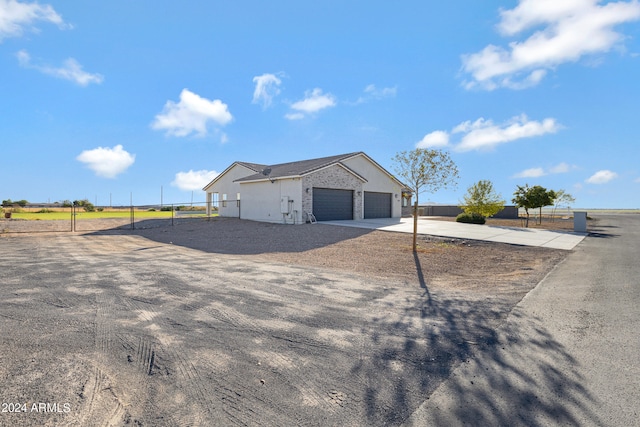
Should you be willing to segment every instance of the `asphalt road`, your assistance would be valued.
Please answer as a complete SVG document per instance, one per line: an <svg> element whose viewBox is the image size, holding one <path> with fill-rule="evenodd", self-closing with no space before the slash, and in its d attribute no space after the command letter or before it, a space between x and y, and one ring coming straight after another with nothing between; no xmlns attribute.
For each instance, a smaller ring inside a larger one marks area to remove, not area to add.
<svg viewBox="0 0 640 427"><path fill-rule="evenodd" d="M478 352L474 357L454 370L452 374L408 420L406 426L443 426L466 425L507 426L640 426L640 225L640 215L597 215L598 222L591 234L517 306L497 334L498 345Z"/></svg>

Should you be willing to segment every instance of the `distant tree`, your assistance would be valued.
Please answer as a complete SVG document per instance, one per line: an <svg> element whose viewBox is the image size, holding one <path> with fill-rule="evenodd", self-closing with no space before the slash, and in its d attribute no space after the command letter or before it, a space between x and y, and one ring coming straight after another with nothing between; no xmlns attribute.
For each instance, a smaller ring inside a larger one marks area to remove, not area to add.
<svg viewBox="0 0 640 427"><path fill-rule="evenodd" d="M495 192L492 182L488 180L480 180L467 189L467 193L464 197L460 207L464 210L465 213L471 215L475 213L485 217L491 217L504 209L505 202L500 195Z"/></svg>
<svg viewBox="0 0 640 427"><path fill-rule="evenodd" d="M82 199L84 200L75 200L73 203L74 206L81 207L87 212L95 212L95 206L90 202L86 199Z"/></svg>
<svg viewBox="0 0 640 427"><path fill-rule="evenodd" d="M558 207L568 207L575 202L575 198L571 194L567 193L564 189L559 189L561 190L556 191L554 201L553 200L554 206L553 211L552 218L556 219L555 218L556 211Z"/></svg>
<svg viewBox="0 0 640 427"><path fill-rule="evenodd" d="M418 214L419 194L425 192L433 193L442 188L447 188L450 186L455 186L459 175L457 167L447 152L440 150L416 148L410 151L404 151L397 153L393 159L394 165L394 169L398 175L401 181L405 183L415 196L413 214L414 219L413 236L413 252L417 252L417 234Z"/></svg>
<svg viewBox="0 0 640 427"><path fill-rule="evenodd" d="M557 194L552 190L548 190L544 187L538 186L529 187L527 183L525 186L517 186L517 189L512 200L517 206L524 208L527 216L526 223L526 227L528 227L529 221L529 209L539 208L540 210L539 220L541 224L542 207L552 205Z"/></svg>
<svg viewBox="0 0 640 427"><path fill-rule="evenodd" d="M29 203L28 201L23 199L22 200L12 201L11 199L7 199L2 201L2 206L5 207L10 207L18 205L16 206L24 207Z"/></svg>
<svg viewBox="0 0 640 427"><path fill-rule="evenodd" d="M73 205L73 203L69 200L63 200L61 203L62 207L72 207Z"/></svg>

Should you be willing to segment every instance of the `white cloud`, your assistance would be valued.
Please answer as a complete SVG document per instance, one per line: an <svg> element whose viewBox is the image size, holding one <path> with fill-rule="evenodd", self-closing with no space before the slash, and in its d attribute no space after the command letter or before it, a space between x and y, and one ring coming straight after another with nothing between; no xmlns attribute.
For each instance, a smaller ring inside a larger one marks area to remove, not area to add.
<svg viewBox="0 0 640 427"><path fill-rule="evenodd" d="M539 167L527 169L513 175L513 178L535 178L553 174L558 174L567 173L576 168L576 167L563 162L556 165L546 169Z"/></svg>
<svg viewBox="0 0 640 427"><path fill-rule="evenodd" d="M42 21L52 23L56 25L60 28L70 28L71 26L65 23L60 15L49 5L41 5L37 3L21 3L14 0L0 0L0 41L9 37L20 37L26 29L36 32L38 31L34 24L38 21Z"/></svg>
<svg viewBox="0 0 640 427"><path fill-rule="evenodd" d="M443 131L435 131L426 135L420 142L416 143L416 148L442 147L451 145L454 150L461 152L475 150L486 150L495 148L497 145L518 140L557 132L562 127L552 118L547 118L541 121L530 121L525 114L515 117L504 123L497 125L491 120L480 118L473 122L465 121L455 126L450 133ZM463 134L459 141L451 143L451 135ZM562 164L555 167L558 168L567 167Z"/></svg>
<svg viewBox="0 0 640 427"><path fill-rule="evenodd" d="M76 157L77 160L83 163L92 170L99 176L107 178L114 178L119 174L123 172L133 164L135 160L135 155L131 154L124 150L122 145L117 145L112 148L100 147L90 150L86 150Z"/></svg>
<svg viewBox="0 0 640 427"><path fill-rule="evenodd" d="M196 171L190 170L187 172L179 172L175 174L175 180L170 184L184 191L189 191L200 190L215 178L219 173L215 171L202 170Z"/></svg>
<svg viewBox="0 0 640 427"><path fill-rule="evenodd" d="M207 124L213 122L223 126L230 122L233 118L228 110L228 106L219 100L210 100L203 98L187 89L183 89L180 95L180 101L176 103L172 101L167 101L161 113L157 115L151 125L152 129L157 130L166 130L168 135L183 137L195 132L197 136L205 136L207 133Z"/></svg>
<svg viewBox="0 0 640 427"><path fill-rule="evenodd" d="M397 87L391 87L377 88L374 84L370 84L364 88L364 95L359 98L354 104L359 104L367 102L374 100L379 100L396 96L397 92Z"/></svg>
<svg viewBox="0 0 640 427"><path fill-rule="evenodd" d="M256 85L254 91L252 103L257 104L262 104L263 108L269 107L272 103L273 98L279 94L280 90L278 86L282 83L279 77L273 74L262 74L264 75L254 77L253 81Z"/></svg>
<svg viewBox="0 0 640 427"><path fill-rule="evenodd" d="M330 94L323 94L321 88L316 88L311 91L307 91L305 94L305 98L292 104L291 107L296 112L287 114L284 117L290 120L297 120L303 118L307 114L312 114L327 108L334 107L337 103L335 97Z"/></svg>
<svg viewBox="0 0 640 427"><path fill-rule="evenodd" d="M605 184L618 177L618 174L609 170L599 170L585 181L586 182L592 184Z"/></svg>
<svg viewBox="0 0 640 427"><path fill-rule="evenodd" d="M459 125L454 128L453 133L465 133L459 144L455 147L456 151L465 151L486 149L490 149L500 144L514 141L520 139L534 137L557 132L560 128L559 124L553 118L547 118L541 121L531 121L524 114L513 118L509 121L500 125L495 125L492 121L481 118L472 123L468 121Z"/></svg>
<svg viewBox="0 0 640 427"><path fill-rule="evenodd" d="M601 0L521 0L514 9L500 11L501 19L496 28L505 36L510 37L531 29L542 27L522 41L511 41L508 48L492 45L488 45L478 53L462 55L463 70L471 75L472 80L465 83L466 88L480 87L484 89L491 90L501 87L520 89L536 85L543 79L547 72L564 63L577 61L586 56L607 52L624 40L625 36L613 30L615 26L640 19L640 4L637 0L612 2L601 5Z"/></svg>
<svg viewBox="0 0 640 427"><path fill-rule="evenodd" d="M304 114L300 113L288 113L283 116L289 120L300 120L304 118L305 117Z"/></svg>
<svg viewBox="0 0 640 427"><path fill-rule="evenodd" d="M424 136L423 139L416 144L416 148L423 148L444 147L449 144L449 134L445 131L434 131Z"/></svg>
<svg viewBox="0 0 640 427"><path fill-rule="evenodd" d="M15 54L19 63L22 67L39 70L37 71L59 78L71 81L81 86L86 86L92 83L99 84L103 82L104 78L103 76L97 73L89 73L83 70L81 65L73 58L69 58L65 60L62 67L52 67L48 65L36 65L32 64L31 57L26 50L21 50Z"/></svg>
<svg viewBox="0 0 640 427"><path fill-rule="evenodd" d="M550 168L549 170L549 174L555 174L566 173L575 168L575 166L572 166L564 162L562 162L557 165Z"/></svg>
<svg viewBox="0 0 640 427"><path fill-rule="evenodd" d="M546 175L546 174L543 168L530 168L518 173L513 176L515 178L535 178L540 177Z"/></svg>

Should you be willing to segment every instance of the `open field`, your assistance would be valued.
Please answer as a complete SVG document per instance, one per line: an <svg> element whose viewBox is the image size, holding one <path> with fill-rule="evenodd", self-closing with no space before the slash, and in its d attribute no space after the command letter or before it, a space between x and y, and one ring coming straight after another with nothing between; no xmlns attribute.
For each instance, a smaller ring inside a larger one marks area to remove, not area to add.
<svg viewBox="0 0 640 427"><path fill-rule="evenodd" d="M26 211L20 212L11 212L12 219L23 220L70 220L72 214L70 208L65 211L41 212ZM131 217L131 210L109 210L90 212L86 212L82 210L76 210L75 214L76 218L87 219L129 218ZM134 217L139 219L158 218L170 218L173 216L180 215L207 216L203 211L162 211L134 210Z"/></svg>
<svg viewBox="0 0 640 427"><path fill-rule="evenodd" d="M187 425L308 425L392 426L401 424L457 366L477 351L497 345L495 332L518 301L566 255L564 251L423 237L417 255L410 252L411 235L321 225L288 226L227 219L186 220L173 227L159 226L158 219L142 220L133 231L114 229L102 232L0 235L0 282L4 297L0 304L0 372L4 400L26 403L29 410L33 402L58 403L61 412L0 413L0 425L145 425L164 426Z"/></svg>

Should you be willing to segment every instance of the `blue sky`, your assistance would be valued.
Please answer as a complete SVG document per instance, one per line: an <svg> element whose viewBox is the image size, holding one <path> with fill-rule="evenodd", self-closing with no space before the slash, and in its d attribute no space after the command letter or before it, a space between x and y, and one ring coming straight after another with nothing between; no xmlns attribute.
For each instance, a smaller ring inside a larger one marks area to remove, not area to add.
<svg viewBox="0 0 640 427"><path fill-rule="evenodd" d="M0 197L41 202L86 198L99 204L146 204L163 203L204 201L203 185L236 160L270 164L362 151L393 172L392 158L397 152L422 147L448 150L461 171L457 189L421 195L421 202L459 203L470 184L488 178L508 202L518 184L540 185L555 190L564 189L575 197L574 208L640 208L640 113L640 3L636 1L558 0L405 2L359 1L134 1L85 2L0 0L0 118L2 155Z"/></svg>

